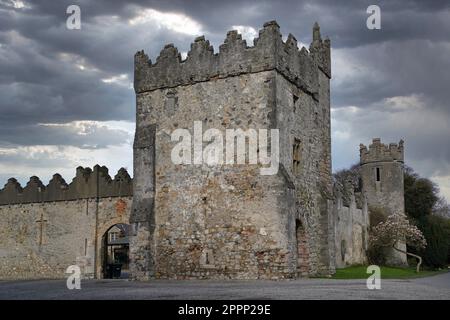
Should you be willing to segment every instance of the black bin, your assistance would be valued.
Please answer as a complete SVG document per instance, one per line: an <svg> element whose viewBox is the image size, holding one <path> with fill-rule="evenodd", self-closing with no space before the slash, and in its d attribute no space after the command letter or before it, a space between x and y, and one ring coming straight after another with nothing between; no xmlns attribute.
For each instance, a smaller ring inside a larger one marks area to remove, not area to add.
<svg viewBox="0 0 450 320"><path fill-rule="evenodd" d="M112 278L120 278L121 274L121 272L122 264L112 264Z"/></svg>
<svg viewBox="0 0 450 320"><path fill-rule="evenodd" d="M106 267L106 278L110 278L111 279L116 278L120 278L121 274L121 272L122 264L107 264Z"/></svg>

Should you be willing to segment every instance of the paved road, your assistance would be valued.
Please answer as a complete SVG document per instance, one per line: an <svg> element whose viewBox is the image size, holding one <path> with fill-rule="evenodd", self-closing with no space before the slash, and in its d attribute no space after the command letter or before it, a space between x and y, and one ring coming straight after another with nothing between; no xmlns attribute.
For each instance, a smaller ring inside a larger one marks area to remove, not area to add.
<svg viewBox="0 0 450 320"><path fill-rule="evenodd" d="M67 290L65 281L59 280L9 281L0 281L0 299L133 299L290 299L446 299L450 300L450 272L448 273L425 278L405 280L382 280L380 290L367 290L364 280L307 279L284 281L184 281L156 280L149 282L139 282L123 280L83 280L81 284L81 290Z"/></svg>

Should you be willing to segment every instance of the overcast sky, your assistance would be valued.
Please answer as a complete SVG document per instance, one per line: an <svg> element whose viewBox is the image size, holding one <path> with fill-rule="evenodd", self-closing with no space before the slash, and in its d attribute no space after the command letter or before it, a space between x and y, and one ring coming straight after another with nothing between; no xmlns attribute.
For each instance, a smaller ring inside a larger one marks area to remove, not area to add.
<svg viewBox="0 0 450 320"><path fill-rule="evenodd" d="M359 143L369 144L374 136L387 143L405 139L406 162L419 173L438 183L442 193L450 199L450 1L445 1L229 1L106 1L0 0L0 188L12 175L25 185L31 175L38 175L46 184L53 173L59 172L70 182L77 166L108 165L112 176L123 166L132 171L132 145L135 115L135 98L132 86L133 72L133 57L136 51L144 49L154 61L165 43L173 43L185 55L196 36L205 35L217 50L228 30L237 29L250 41L266 21L277 20L285 39L290 32L303 44L311 43L313 22L318 20L323 36L330 36L332 48L332 146L334 171L347 167L359 160ZM367 30L367 6L377 3L381 9L381 30ZM72 3L81 7L81 30L68 30L66 9Z"/></svg>

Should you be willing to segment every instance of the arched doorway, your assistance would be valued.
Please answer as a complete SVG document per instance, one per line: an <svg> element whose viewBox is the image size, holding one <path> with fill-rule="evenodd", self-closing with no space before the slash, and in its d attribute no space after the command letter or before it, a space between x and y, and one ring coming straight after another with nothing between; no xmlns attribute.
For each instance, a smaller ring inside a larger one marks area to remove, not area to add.
<svg viewBox="0 0 450 320"><path fill-rule="evenodd" d="M308 246L307 235L304 227L302 223L299 219L296 219L296 229L297 251L297 275L302 277L308 276L309 270L309 251Z"/></svg>
<svg viewBox="0 0 450 320"><path fill-rule="evenodd" d="M129 245L130 225L121 223L112 226L103 234L102 239L101 261L102 269L102 278L128 278L129 274Z"/></svg>

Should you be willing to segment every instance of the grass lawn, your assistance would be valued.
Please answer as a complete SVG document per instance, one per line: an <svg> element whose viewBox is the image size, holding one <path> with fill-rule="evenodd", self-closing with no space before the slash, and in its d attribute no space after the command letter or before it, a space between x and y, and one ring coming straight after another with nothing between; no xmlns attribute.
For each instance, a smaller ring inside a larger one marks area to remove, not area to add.
<svg viewBox="0 0 450 320"><path fill-rule="evenodd" d="M419 274L415 272L415 267L404 268L394 267L389 267L381 266L381 279L402 279L423 277L428 276L435 275L441 273L448 272L448 269L438 270L435 271L431 270L421 270ZM336 274L331 278L335 279L367 279L370 274L366 273L367 266L352 266L336 270Z"/></svg>

